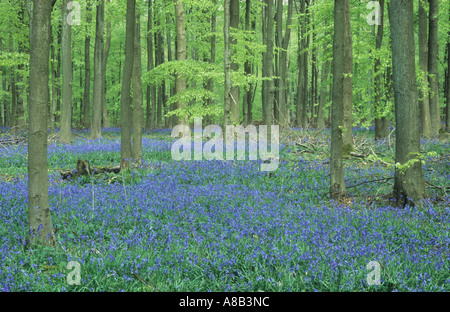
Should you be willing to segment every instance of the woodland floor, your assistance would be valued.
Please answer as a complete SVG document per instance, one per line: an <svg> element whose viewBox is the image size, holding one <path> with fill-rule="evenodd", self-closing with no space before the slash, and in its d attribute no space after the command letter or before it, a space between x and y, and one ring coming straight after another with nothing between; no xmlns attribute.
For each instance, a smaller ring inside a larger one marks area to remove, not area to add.
<svg viewBox="0 0 450 312"><path fill-rule="evenodd" d="M112 173L62 181L59 170L74 169L78 159L87 159L92 166L117 166L120 162L120 129L103 129L103 139L88 141L89 132L73 130L74 142L70 145L58 144L58 135L50 135L48 153L50 206L59 246L51 249L27 249L25 245L28 224L27 191L27 156L26 133L13 133L4 127L0 133L0 290L7 291L309 291L450 291L450 140L446 136L421 141L422 151L427 162L423 167L429 197L422 208L396 208L391 200L393 178L394 133L386 141L374 143L372 130L354 129L355 151L344 159L348 198L338 202L329 199L329 131L315 131L291 130L283 133L279 167L274 173L260 172L260 161L172 161L170 129L144 132L143 145L144 162L127 173ZM66 264L70 261L78 261L81 266L81 285L68 285ZM381 285L368 285L367 276L373 269L366 266L373 260L381 264ZM9 140L18 137L23 139L13 142Z"/></svg>

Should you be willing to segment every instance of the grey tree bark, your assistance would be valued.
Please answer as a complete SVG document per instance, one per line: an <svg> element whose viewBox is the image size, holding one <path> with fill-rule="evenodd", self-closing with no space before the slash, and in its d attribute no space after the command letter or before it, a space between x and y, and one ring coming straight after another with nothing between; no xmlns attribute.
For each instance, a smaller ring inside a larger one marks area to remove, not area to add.
<svg viewBox="0 0 450 312"><path fill-rule="evenodd" d="M308 76L307 51L305 51L309 45L307 33L307 23L308 19L304 16L300 16L299 19L300 24L298 34L298 43L299 53L297 62L298 62L299 73L298 80L297 90L296 113L296 125L302 127L307 127L307 86ZM307 5L306 0L300 0L300 14L307 14Z"/></svg>
<svg viewBox="0 0 450 312"><path fill-rule="evenodd" d="M70 1L68 0L62 0L62 45L61 49L62 67L62 96L61 127L61 141L65 143L70 143L72 139L71 131L72 113L72 85L73 81L72 64L71 41L71 25L67 22L68 10L67 6Z"/></svg>
<svg viewBox="0 0 450 312"><path fill-rule="evenodd" d="M274 46L274 41L273 18L274 15L273 10L273 0L266 0L267 9L266 12L266 44L267 48L266 49L264 62L263 64L265 77L273 77L273 66L274 52L273 54ZM268 126L267 130L268 134L268 141L271 136L270 127L273 123L274 108L274 83L273 79L269 79L265 85L265 103L263 103L264 107L264 123Z"/></svg>
<svg viewBox="0 0 450 312"><path fill-rule="evenodd" d="M146 129L155 128L156 126L156 87L152 84L147 86L147 103L146 110L147 114L146 125ZM153 36L152 29L153 21L152 14L153 16L152 4L152 0L148 0L148 13L147 36L147 71L153 70L154 66Z"/></svg>
<svg viewBox="0 0 450 312"><path fill-rule="evenodd" d="M324 109L326 103L327 97L327 92L328 86L326 82L328 78L330 63L327 59L322 65L321 74L321 83L319 100L319 104L317 118L317 129L321 129L325 128L325 124ZM326 54L328 50L328 45L326 42L324 45L324 54Z"/></svg>
<svg viewBox="0 0 450 312"><path fill-rule="evenodd" d="M186 41L185 19L184 12L183 4L181 0L174 0L175 2L176 33L176 38L177 42L176 46L177 54L177 61L185 61L187 56ZM184 91L186 88L186 79L182 73L177 73L176 80L176 92L177 94ZM176 123L187 124L187 116L179 116L176 121ZM186 108L187 104L186 102L177 102L176 108Z"/></svg>
<svg viewBox="0 0 450 312"><path fill-rule="evenodd" d="M86 127L90 127L90 116L91 104L90 95L91 77L91 73L90 66L91 68L90 59L90 40L91 38L88 29L92 19L92 7L91 0L87 0L86 5L86 27L85 32L86 30L85 43L85 72L84 97L83 104L84 102L83 111L83 125Z"/></svg>
<svg viewBox="0 0 450 312"><path fill-rule="evenodd" d="M106 26L106 39L102 57L102 82L103 88L101 96L102 116L102 123L103 127L107 128L110 127L109 119L108 114L106 103L106 74L107 62L109 54L111 43L111 20L109 19ZM112 1L110 0L106 1L109 3Z"/></svg>
<svg viewBox="0 0 450 312"><path fill-rule="evenodd" d="M381 61L379 56L375 58L374 68L375 78L375 84L374 88L375 96L375 140L380 140L387 137L389 134L389 124L386 116L383 116L381 111L382 87L382 76L380 72ZM380 8L380 16L381 22L377 29L376 40L376 44L375 48L378 52L381 49L383 37L384 21L384 0L379 0Z"/></svg>
<svg viewBox="0 0 450 312"><path fill-rule="evenodd" d="M28 246L36 245L40 244L50 246L55 246L55 241L49 205L47 159L47 106L49 102L49 89L48 84L49 68L50 33L49 31L51 19L51 2L47 0L35 0L33 9L32 32L30 38L30 99L28 107L29 121L28 160L28 206L29 234L26 240Z"/></svg>
<svg viewBox="0 0 450 312"><path fill-rule="evenodd" d="M280 29L278 37L278 47L281 48L279 54L279 66L278 64L279 72L278 97L277 101L279 110L279 122L280 126L285 127L289 126L289 104L286 100L286 77L288 69L287 66L287 50L290 40L291 23L293 8L293 0L288 0L288 8L285 33L283 37L281 29L282 27L282 15L283 7L282 0L278 0L277 17L277 29ZM279 15L278 12L282 12Z"/></svg>
<svg viewBox="0 0 450 312"><path fill-rule="evenodd" d="M131 93L131 82L133 69L135 26L135 0L127 0L126 28L125 59L123 73L121 97L121 169L129 171L132 157L131 138Z"/></svg>
<svg viewBox="0 0 450 312"><path fill-rule="evenodd" d="M447 43L447 79L446 90L443 92L446 92L447 97L446 106L446 131L450 133L450 31L448 32ZM449 21L450 19L450 3L449 5Z"/></svg>
<svg viewBox="0 0 450 312"><path fill-rule="evenodd" d="M349 0L334 0L334 26L333 55L333 85L331 119L331 138L330 161L330 197L338 199L346 195L346 187L344 182L343 163L344 112L345 100L345 81L349 77L345 77L348 59L348 55L345 51L349 42L346 38L346 27L345 16L349 6Z"/></svg>
<svg viewBox="0 0 450 312"><path fill-rule="evenodd" d="M429 98L427 89L428 89L428 20L427 12L424 6L428 3L423 0L420 0L419 3L418 15L419 19L418 31L419 53L419 60L420 68L423 72L422 81L422 87L419 91L420 97L419 101L419 105L421 113L421 128L422 136L426 137L430 137L432 133L430 115L430 109Z"/></svg>
<svg viewBox="0 0 450 312"><path fill-rule="evenodd" d="M231 116L232 110L231 87L231 76L230 78L231 65L230 28L230 0L224 0L224 74L225 78L224 87L224 121L223 126L232 124L232 120Z"/></svg>
<svg viewBox="0 0 450 312"><path fill-rule="evenodd" d="M141 79L142 73L141 61L140 40L140 14L139 10L136 10L135 36L134 37L134 49L133 72L132 82L133 86L133 109L132 113L133 133L132 137L133 141L132 147L133 159L139 164L142 160L142 138L143 116L142 111L143 102L142 83Z"/></svg>
<svg viewBox="0 0 450 312"><path fill-rule="evenodd" d="M422 200L426 194L421 162L418 158L420 150L419 118L415 66L413 1L391 0L389 8L390 12L390 17L392 49L392 60L394 91L396 130L395 162L407 167L403 168L396 167L395 172L395 180L393 193L399 206L410 205L421 205ZM408 162L413 162L413 164L408 164Z"/></svg>
<svg viewBox="0 0 450 312"><path fill-rule="evenodd" d="M102 93L104 92L103 83L103 75L102 71L103 67L103 47L104 41L103 37L104 27L104 0L100 0L97 5L96 20L96 30L94 52L94 72L93 95L92 115L91 134L91 139L97 139L101 137L102 102Z"/></svg>
<svg viewBox="0 0 450 312"><path fill-rule="evenodd" d="M345 3L343 14L344 32L344 57L344 61L343 96L343 103L344 107L343 116L344 129L343 138L343 148L344 154L353 149L352 124L352 77L353 71L352 48L352 38L350 18L350 4L348 0L343 0Z"/></svg>
<svg viewBox="0 0 450 312"><path fill-rule="evenodd" d="M429 97L431 126L432 134L438 134L440 126L439 88L438 69L437 67L438 59L437 60L438 52L438 42L437 38L438 16L438 0L429 0L430 5L429 26L428 56L428 67L429 75L430 93Z"/></svg>
<svg viewBox="0 0 450 312"><path fill-rule="evenodd" d="M240 92L239 87L232 84L231 89L231 120L233 124L240 124ZM230 27L237 30L239 26L239 0L230 0ZM231 49L235 49L237 41L230 33L231 41ZM231 65L231 69L234 73L238 71L238 64L232 61Z"/></svg>

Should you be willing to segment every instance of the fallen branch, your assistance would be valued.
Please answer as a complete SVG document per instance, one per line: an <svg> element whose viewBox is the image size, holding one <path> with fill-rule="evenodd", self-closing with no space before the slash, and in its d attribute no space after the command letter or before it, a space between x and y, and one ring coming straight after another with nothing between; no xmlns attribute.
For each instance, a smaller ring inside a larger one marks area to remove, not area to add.
<svg viewBox="0 0 450 312"><path fill-rule="evenodd" d="M372 182L385 181L391 180L395 178L394 177L390 177L388 178L384 178L372 180L363 182L353 185L347 187L347 189L350 188L358 186L364 184Z"/></svg>
<svg viewBox="0 0 450 312"><path fill-rule="evenodd" d="M120 166L108 167L91 168L89 164L89 161L80 159L78 159L77 164L77 168L73 170L61 170L60 173L63 180L65 180L71 178L75 178L81 176L88 176L96 174L109 173L113 173L118 174L121 170Z"/></svg>

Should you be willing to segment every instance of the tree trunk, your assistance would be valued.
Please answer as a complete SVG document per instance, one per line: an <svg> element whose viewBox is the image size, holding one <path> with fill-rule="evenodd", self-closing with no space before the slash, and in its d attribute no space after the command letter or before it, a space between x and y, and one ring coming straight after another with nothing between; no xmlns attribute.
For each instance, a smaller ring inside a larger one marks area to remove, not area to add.
<svg viewBox="0 0 450 312"><path fill-rule="evenodd" d="M344 76L347 69L346 63L351 62L348 58L348 54L345 52L349 48L346 46L350 43L346 38L347 33L346 18L347 11L349 8L349 0L335 0L334 5L334 29L333 52L333 92L331 118L331 141L330 164L330 197L338 199L346 195L346 189L344 181L343 164L344 113L345 99L345 80L349 78Z"/></svg>
<svg viewBox="0 0 450 312"><path fill-rule="evenodd" d="M142 73L141 61L140 40L140 13L137 9L136 17L134 43L133 78L132 76L133 86L133 110L132 114L133 130L133 143L132 147L133 159L139 164L142 160L142 133L143 119L142 112L143 98L141 77Z"/></svg>
<svg viewBox="0 0 450 312"><path fill-rule="evenodd" d="M17 125L17 108L16 79L15 66L11 66L10 69L10 80L11 102L11 116L9 126L12 127ZM12 32L10 32L9 37L9 52L12 53L13 51L14 44L13 39Z"/></svg>
<svg viewBox="0 0 450 312"><path fill-rule="evenodd" d="M186 61L186 41L185 18L184 13L183 4L181 0L175 0L175 7L176 29L176 37L177 43L176 47L177 53L177 61ZM177 73L176 80L176 94L178 94L186 89L186 79L182 73ZM181 116L175 119L175 123L178 124L178 123L187 124L188 120L187 120L186 116ZM185 102L176 102L176 109L181 108L183 109L187 107Z"/></svg>
<svg viewBox="0 0 450 312"><path fill-rule="evenodd" d="M325 124L324 109L327 99L327 93L328 85L326 84L327 78L328 80L329 68L330 63L327 59L322 65L321 80L319 103L317 118L317 129L321 129L325 128ZM328 45L329 44L325 43L324 50L324 55L326 55L328 50Z"/></svg>
<svg viewBox="0 0 450 312"><path fill-rule="evenodd" d="M430 115L430 108L428 92L428 80L427 76L428 68L428 21L427 12L424 6L427 3L423 1L419 1L419 10L418 14L419 18L418 32L419 60L420 68L423 72L422 80L422 84L420 90L420 96L419 103L421 119L421 128L422 136L426 137L430 137L432 133Z"/></svg>
<svg viewBox="0 0 450 312"><path fill-rule="evenodd" d="M216 38L215 34L216 28L216 12L214 9L214 11L211 18L211 32L212 34L210 40L210 58L209 63L210 61L211 66L214 65L215 61L215 52ZM215 79L211 78L207 80L207 90L209 90L212 94L214 90L214 80ZM205 125L208 125L212 123L212 119L211 121L212 116L206 115ZM213 105L213 101L212 97L208 97L207 102L207 106L209 107ZM213 3L216 4L218 0L213 0Z"/></svg>
<svg viewBox="0 0 450 312"><path fill-rule="evenodd" d="M296 125L305 128L307 125L307 95L306 97L307 87L308 70L307 61L307 53L305 50L308 46L306 31L307 27L307 18L304 16L299 16L300 22L299 20L300 25L298 33L298 47L299 51L298 60L298 70L299 74L298 79L297 95L296 112ZM306 0L301 0L300 7L300 14L307 14L306 5Z"/></svg>
<svg viewBox="0 0 450 312"><path fill-rule="evenodd" d="M106 39L105 46L102 57L102 82L103 86L102 97L101 96L102 102L102 113L103 127L108 128L110 127L109 119L108 114L106 103L106 70L108 57L111 44L111 22L112 21L108 20L106 28ZM108 3L112 1L108 0Z"/></svg>
<svg viewBox="0 0 450 312"><path fill-rule="evenodd" d="M85 31L86 31L85 42L85 80L84 91L83 122L83 126L89 128L90 126L90 111L91 107L90 94L91 77L90 64L90 40L91 38L88 31L89 25L92 19L91 15L92 10L91 5L91 0L87 0L86 7L86 23L87 23Z"/></svg>
<svg viewBox="0 0 450 312"><path fill-rule="evenodd" d="M131 140L131 116L130 112L131 104L131 83L133 68L134 49L135 25L135 0L127 0L126 34L125 53L125 59L123 73L121 97L121 170L130 170L130 162L132 157Z"/></svg>
<svg viewBox="0 0 450 312"><path fill-rule="evenodd" d="M147 102L146 111L147 115L146 124L146 129L155 128L156 126L156 87L152 84L147 86ZM147 36L147 50L148 54L147 59L147 71L154 70L154 60L153 39L152 26L153 22L152 17L153 14L152 9L152 0L148 0L148 13Z"/></svg>
<svg viewBox="0 0 450 312"><path fill-rule="evenodd" d="M55 123L58 123L60 127L61 115L61 95L62 93L61 88L62 90L61 83L61 57L62 51L61 53L62 47L62 26L60 23L58 31L58 37L57 42L59 47L57 55L57 64L56 68L57 74L56 73L57 89L57 99L55 117Z"/></svg>
<svg viewBox="0 0 450 312"><path fill-rule="evenodd" d="M162 128L162 114L164 105L165 85L164 80L158 87L158 94L156 112L156 122L157 128ZM160 28L156 34L155 32L156 54L156 66L160 65L164 63L164 53L163 40L162 31ZM158 20L157 22L157 26L161 26Z"/></svg>
<svg viewBox="0 0 450 312"><path fill-rule="evenodd" d="M350 17L350 7L349 3L345 0L346 4L344 12L343 23L344 21L344 41L345 39L344 48L344 66L343 93L343 103L344 107L343 116L344 129L343 138L343 149L345 154L353 149L352 124L352 78L353 70L352 47L352 39Z"/></svg>
<svg viewBox="0 0 450 312"><path fill-rule="evenodd" d="M389 5L391 31L393 75L395 102L396 139L395 162L407 167L402 169L396 166L395 171L394 193L397 203L401 206L414 204L419 205L426 194L421 162L418 158L420 151L419 121L415 65L414 27L413 6L413 1L391 0ZM418 160L411 164L405 164L414 159Z"/></svg>
<svg viewBox="0 0 450 312"><path fill-rule="evenodd" d="M67 21L68 11L67 6L70 0L62 0L62 45L61 49L62 65L62 108L61 117L62 121L61 126L61 141L65 143L70 143L71 141L72 103L72 85L73 81L72 70L71 35L71 25Z"/></svg>
<svg viewBox="0 0 450 312"><path fill-rule="evenodd" d="M450 133L450 31L448 32L447 41L447 79L446 90L443 91L447 94L446 108L446 115L445 113L446 119L446 131ZM449 21L450 19L450 4L449 6Z"/></svg>
<svg viewBox="0 0 450 312"><path fill-rule="evenodd" d="M381 104L382 96L382 77L380 72L381 62L379 55L377 52L374 65L375 83L375 120L375 140L380 140L385 138L389 135L389 131L387 117L382 115L382 109L383 105ZM376 40L376 44L375 48L378 52L381 49L383 36L384 22L384 0L379 0L380 8L380 16L381 22L377 29Z"/></svg>
<svg viewBox="0 0 450 312"><path fill-rule="evenodd" d="M26 85L25 77L22 73L24 68L23 64L19 64L17 68L18 70L18 74L16 77L16 90L17 96L16 94L17 103L16 101L17 107L17 124L22 125L26 124L25 113L25 107L24 102L25 94L24 87L21 85ZM19 19L18 28L19 32L23 31L25 33L29 33L25 31L29 25L26 25L25 20L25 2L19 2L19 6L18 15ZM22 40L18 40L18 53L27 53L27 51ZM25 78L23 82L22 80L22 76Z"/></svg>
<svg viewBox="0 0 450 312"><path fill-rule="evenodd" d="M92 123L91 128L91 139L95 140L96 139L100 138L102 134L101 130L102 108L102 93L104 92L103 83L103 49L104 41L103 37L104 27L104 7L105 5L104 0L99 0L101 1L97 4L96 21L96 30L94 52L94 72L93 95Z"/></svg>
<svg viewBox="0 0 450 312"><path fill-rule="evenodd" d="M274 42L273 19L273 0L266 0L267 8L267 14L266 18L267 23L266 36L266 45L267 45L264 64L266 77L272 77L273 75ZM264 121L267 126L268 140L270 140L271 136L271 129L270 125L274 124L273 123L274 101L274 83L273 79L269 79L271 80L266 81L266 86L265 103L262 105L265 105L265 112Z"/></svg>
<svg viewBox="0 0 450 312"><path fill-rule="evenodd" d="M239 87L232 84L231 89L231 122L234 124L240 124L240 105L239 107L240 98ZM235 29L237 31L239 24L239 0L230 0L230 27ZM230 34L231 42L230 48L234 50L237 42L236 38L234 38L232 34ZM232 61L231 65L231 69L234 73L238 71L238 64Z"/></svg>
<svg viewBox="0 0 450 312"><path fill-rule="evenodd" d="M284 37L283 38L282 33L283 32L279 31L279 37L278 42L280 50L279 55L279 73L278 96L279 118L279 124L283 127L289 126L289 104L286 100L286 76L288 71L287 64L287 49L289 44L290 38L290 27L292 15L293 7L293 0L288 0L288 12ZM278 6L277 13L278 11L282 12L283 10L282 0L278 0ZM277 19L277 27L282 27L282 22L280 16L280 23Z"/></svg>
<svg viewBox="0 0 450 312"><path fill-rule="evenodd" d="M52 98L51 102L50 119L49 117L51 132L54 133L55 131L55 117L57 102L58 94L57 89L58 91L57 74L57 66L56 64L57 60L55 50L55 45L58 45L57 44L53 38L52 33L51 35L51 40L53 43L51 46L51 66L52 88ZM50 28L51 30L51 26L50 24Z"/></svg>
<svg viewBox="0 0 450 312"><path fill-rule="evenodd" d="M231 115L232 111L231 86L231 79L230 75L231 67L231 58L230 35L230 0L224 0L224 74L225 78L224 85L224 122L223 127L232 124L232 119Z"/></svg>
<svg viewBox="0 0 450 312"><path fill-rule="evenodd" d="M26 241L28 246L40 244L50 246L55 246L55 241L49 205L47 159L47 104L49 101L49 90L48 86L49 66L50 34L49 30L51 19L51 5L50 1L44 0L35 0L33 8L32 32L30 38L30 101L28 107L29 123L28 158L28 206L29 234Z"/></svg>
<svg viewBox="0 0 450 312"><path fill-rule="evenodd" d="M251 111L252 83L250 83L244 94L243 99L243 116L244 120L243 121L245 127L246 125L251 123L251 121L249 122L249 115L251 115ZM245 31L250 31L250 18L251 2L250 0L246 0L245 17ZM244 72L246 76L247 76L251 75L251 66L249 60L246 60L246 61L244 65ZM248 52L247 53L251 54L251 51L247 45L246 48Z"/></svg>
<svg viewBox="0 0 450 312"><path fill-rule="evenodd" d="M439 95L439 85L437 61L438 51L438 40L437 36L438 18L438 0L429 0L430 5L429 26L428 58L428 65L429 77L430 91L429 98L431 126L432 133L433 135L438 133L440 128L440 118Z"/></svg>

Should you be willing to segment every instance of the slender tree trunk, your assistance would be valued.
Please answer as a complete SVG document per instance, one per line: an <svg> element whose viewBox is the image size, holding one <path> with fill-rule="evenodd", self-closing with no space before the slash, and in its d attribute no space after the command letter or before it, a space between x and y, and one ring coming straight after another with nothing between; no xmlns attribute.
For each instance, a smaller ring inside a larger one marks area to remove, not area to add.
<svg viewBox="0 0 450 312"><path fill-rule="evenodd" d="M215 34L216 28L216 8L215 8L211 18L211 32L212 34L210 40L210 58L209 63L210 61L211 66L214 65L215 61L216 38ZM214 78L209 78L207 84L207 90L209 90L212 94L214 91ZM207 115L206 117L205 124L207 125L211 124L212 120L211 121L212 116ZM209 107L213 105L213 101L212 97L208 97L207 101L207 106L210 106ZM214 5L216 5L217 1L218 0L213 0Z"/></svg>
<svg viewBox="0 0 450 312"><path fill-rule="evenodd" d="M50 211L48 188L47 149L47 104L49 101L49 90L48 86L49 68L49 60L50 34L49 30L51 19L51 5L50 1L44 0L35 0L34 2L32 26L30 40L30 101L28 106L29 124L28 157L28 206L29 234L27 238L27 245L30 246L40 244L50 246L54 246L56 242L54 236Z"/></svg>
<svg viewBox="0 0 450 312"><path fill-rule="evenodd" d="M90 40L91 38L88 31L92 18L91 14L92 14L91 0L87 0L86 7L86 23L87 23L85 31L86 31L85 42L85 75L84 96L83 119L83 123L84 127L90 127L90 111L91 107L90 102L91 104L90 97L91 73L90 68L91 67L90 60Z"/></svg>
<svg viewBox="0 0 450 312"><path fill-rule="evenodd" d="M24 68L23 64L19 64L16 69L18 69L16 79L16 93L17 115L16 119L18 125L22 125L26 124L25 115L25 107L24 102L25 94L24 87L22 87L23 84L26 85L25 78L22 82L22 73ZM19 31L23 31L25 33L27 26L25 22L25 2L19 2L18 9L19 24L18 22ZM27 53L24 43L20 40L18 40L18 53Z"/></svg>
<svg viewBox="0 0 450 312"><path fill-rule="evenodd" d="M404 168L400 168L396 166L395 172L394 193L398 205L403 206L407 204L420 205L422 200L426 195L424 179L423 178L421 161L417 158L420 152L419 118L416 81L415 64L414 27L413 6L413 2L398 0L391 0L389 8L390 12L391 37L392 43L392 59L395 102L396 136L395 162L404 165L409 161L414 159L418 160Z"/></svg>
<svg viewBox="0 0 450 312"><path fill-rule="evenodd" d="M446 115L445 113L446 119L446 131L450 133L450 32L449 30L447 37L447 82L445 91L447 96L446 97ZM449 4L449 21L450 19L450 2Z"/></svg>
<svg viewBox="0 0 450 312"><path fill-rule="evenodd" d="M419 103L421 119L421 128L422 136L426 137L430 137L432 133L430 115L430 108L428 92L428 80L427 76L428 70L428 19L427 12L425 8L426 2L421 0L419 3L419 10L418 14L419 18L418 29L419 53L419 60L420 68L423 72L422 80L422 84L420 90L420 96Z"/></svg>
<svg viewBox="0 0 450 312"><path fill-rule="evenodd" d="M231 122L234 124L240 124L240 108L239 104L240 100L240 93L239 87L232 84L231 89ZM230 0L230 27L237 30L239 26L239 0ZM237 41L232 34L230 34L231 40L231 49L235 51ZM231 65L231 69L234 73L238 71L238 64L232 61Z"/></svg>
<svg viewBox="0 0 450 312"><path fill-rule="evenodd" d="M172 51L172 40L171 38L172 34L171 29L168 28L166 31L167 53L167 59L169 63L173 60ZM175 116L172 116L165 118L166 122L166 127L173 128L176 124L176 120ZM176 84L172 84L170 80L169 82L169 92L170 98L174 96L176 93ZM171 103L169 108L169 105L165 105L169 111L173 111L176 107L176 103ZM166 15L166 25L170 25L171 23L173 24L169 15ZM175 80L176 79L176 75L174 75Z"/></svg>
<svg viewBox="0 0 450 312"><path fill-rule="evenodd" d="M104 92L103 83L103 49L104 41L103 37L104 27L104 7L105 5L104 0L100 0L97 6L96 19L96 30L94 52L94 73L93 96L92 125L91 123L91 139L95 140L102 136L101 128L102 106L102 93Z"/></svg>
<svg viewBox="0 0 450 312"><path fill-rule="evenodd" d="M330 62L327 60L322 64L321 81L319 104L317 118L317 129L321 129L325 128L325 124L324 109L327 99L327 93L328 85L325 83L328 78ZM328 44L325 43L324 52L324 54L326 54L328 49Z"/></svg>
<svg viewBox="0 0 450 312"><path fill-rule="evenodd" d="M265 66L265 73L266 77L273 77L274 41L273 18L273 0L266 0L267 8L267 26L266 41L267 47L265 55L265 61L263 66ZM269 127L267 128L268 136L268 141L271 136L270 127L273 123L274 101L274 83L273 79L267 80L266 87L267 89L265 97L265 114L264 118L265 124Z"/></svg>
<svg viewBox="0 0 450 312"><path fill-rule="evenodd" d="M293 0L288 0L288 12L286 24L286 28L284 38L281 31L279 33L279 46L281 49L279 53L279 88L278 96L279 118L279 122L282 127L286 127L289 126L289 106L286 100L286 77L288 69L287 66L287 49L289 44L290 38L290 27L292 15L293 7ZM278 4L278 10L282 11L283 9L282 0L277 0L282 4ZM276 26L281 28L282 24L280 20L280 24Z"/></svg>
<svg viewBox="0 0 450 312"><path fill-rule="evenodd" d="M438 17L438 0L429 0L430 5L429 26L428 58L429 81L430 87L430 93L429 97L431 124L432 134L438 134L440 127L440 118L439 95L439 84L437 63L438 51L438 41L437 37Z"/></svg>
<svg viewBox="0 0 450 312"><path fill-rule="evenodd" d="M158 86L157 102L156 111L156 124L157 128L162 128L162 113L164 105L165 84L164 82ZM162 30L160 29L155 33L156 55L156 60L155 65L158 66L164 63L164 54L163 41ZM160 25L159 21L156 22L158 28Z"/></svg>
<svg viewBox="0 0 450 312"><path fill-rule="evenodd" d="M147 86L147 104L146 111L147 109L146 129L155 128L156 126L156 88L154 84L152 84ZM148 0L148 13L147 36L147 50L148 54L147 63L147 71L154 70L154 59L153 38L152 27L153 21L152 17L153 13L152 6L152 0Z"/></svg>
<svg viewBox="0 0 450 312"><path fill-rule="evenodd" d="M181 0L175 0L175 11L177 42L176 48L177 50L177 61L185 61L187 56L186 47L186 41L185 18L184 13L183 4ZM177 73L176 80L176 94L183 92L186 88L186 80L183 73ZM187 120L186 116L180 116L174 121L177 123L187 124ZM176 102L176 108L186 109L186 102Z"/></svg>
<svg viewBox="0 0 450 312"><path fill-rule="evenodd" d="M17 125L17 100L16 95L17 97L16 88L16 79L15 66L11 66L10 69L10 80L11 102L11 117L9 126L12 127ZM13 51L14 43L13 39L12 32L10 32L9 37L9 52L12 53Z"/></svg>
<svg viewBox="0 0 450 312"><path fill-rule="evenodd" d="M312 39L311 62L311 97L310 95L311 103L310 107L311 113L311 125L314 129L317 125L317 114L316 110L317 98L317 82L318 78L317 67L317 50L315 47L316 34L315 31L315 25L312 21Z"/></svg>
<svg viewBox="0 0 450 312"><path fill-rule="evenodd" d="M55 122L59 124L60 127L61 115L61 100L62 96L61 77L61 67L62 41L62 26L60 23L58 31L58 37L57 44L59 48L58 50L57 57L56 67L57 73L56 77L57 85L57 101L56 105Z"/></svg>
<svg viewBox="0 0 450 312"><path fill-rule="evenodd" d="M230 28L230 0L224 0L224 74L225 78L224 95L224 122L223 126L232 124L232 119L231 115L232 111L231 87L231 76L230 78L231 65Z"/></svg>
<svg viewBox="0 0 450 312"><path fill-rule="evenodd" d="M378 55L375 59L374 67L375 79L375 140L380 140L388 136L389 132L387 117L382 115L382 108L383 106L381 102L382 100L382 77L380 72L381 62L380 58ZM375 47L378 52L381 49L383 36L384 22L384 0L379 0L380 8L380 13L381 23L377 26L376 45Z"/></svg>
<svg viewBox="0 0 450 312"><path fill-rule="evenodd" d="M267 7L264 5L261 10L262 10L262 37L263 43L266 47L266 51L262 51L262 77L267 77L266 70L266 62L267 40ZM262 119L265 120L265 116L266 116L265 112L267 93L267 81L263 80L262 81L261 95L262 105Z"/></svg>
<svg viewBox="0 0 450 312"><path fill-rule="evenodd" d="M110 127L109 119L108 114L106 103L106 74L107 62L109 54L109 52L111 44L111 22L112 21L108 20L106 28L106 39L105 46L102 57L102 80L103 88L101 96L102 104L102 113L103 127L107 128ZM110 0L107 1L110 2Z"/></svg>
<svg viewBox="0 0 450 312"><path fill-rule="evenodd" d="M134 47L133 74L132 80L133 82L133 110L132 114L133 130L133 143L132 147L133 159L139 164L142 160L142 133L143 119L142 112L143 98L141 77L142 73L141 61L140 40L140 14L139 10L136 10L136 22L135 26Z"/></svg>
<svg viewBox="0 0 450 312"><path fill-rule="evenodd" d="M62 0L62 46L61 50L62 54L62 109L61 116L62 120L61 127L61 141L65 143L70 143L71 141L72 103L72 85L73 81L72 66L71 39L71 25L67 21L68 11L67 6L70 0Z"/></svg>
<svg viewBox="0 0 450 312"><path fill-rule="evenodd" d="M298 61L298 65L299 71L297 92L296 115L296 124L301 127L307 127L307 96L306 98L307 86L308 71L307 60L307 53L305 50L308 46L306 31L307 29L307 18L304 16L299 16L300 22L298 37L298 46L299 50ZM301 0L300 5L300 14L307 14L306 4L306 0Z"/></svg>
<svg viewBox="0 0 450 312"><path fill-rule="evenodd" d="M245 126L250 123L249 122L249 113L251 116L251 103L252 83L250 83L248 89L245 90L245 93L243 97L243 118L244 118L243 122ZM250 18L251 2L250 0L246 0L245 17L245 31L249 32L250 30ZM244 66L244 72L246 76L252 75L251 74L251 65L248 59L245 63ZM246 48L249 54L251 53L250 47L246 46Z"/></svg>
<svg viewBox="0 0 450 312"><path fill-rule="evenodd" d="M51 132L54 133L55 131L55 117L57 101L58 94L57 93L58 84L57 83L57 75L56 64L57 60L56 58L55 47L56 43L51 33L51 40L53 43L51 46L51 66L52 88L52 97L51 102L50 119L49 117ZM50 28L51 30L51 26L50 24Z"/></svg>
<svg viewBox="0 0 450 312"><path fill-rule="evenodd" d="M133 68L134 49L135 25L135 0L127 0L126 34L125 53L125 58L122 83L121 100L121 168L128 171L130 168L130 162L132 158L131 139L131 83Z"/></svg>
<svg viewBox="0 0 450 312"><path fill-rule="evenodd" d="M344 111L345 103L345 91L346 93L345 81L348 77L343 76L347 73L348 68L345 63L351 62L346 51L350 42L346 38L347 32L346 27L346 11L349 10L349 0L335 0L334 5L334 26L333 55L333 93L331 119L332 130L331 128L331 138L330 167L330 196L333 198L340 198L346 195L346 189L344 181L343 164Z"/></svg>
<svg viewBox="0 0 450 312"><path fill-rule="evenodd" d="M352 128L352 78L353 70L352 47L352 39L350 19L350 4L346 0L346 6L344 12L344 41L345 39L344 48L344 63L343 96L344 109L343 114L344 129L343 138L343 145L344 153L351 150L353 145Z"/></svg>

